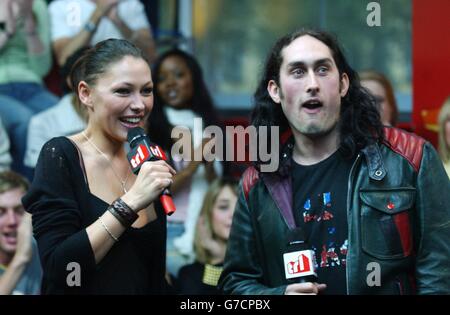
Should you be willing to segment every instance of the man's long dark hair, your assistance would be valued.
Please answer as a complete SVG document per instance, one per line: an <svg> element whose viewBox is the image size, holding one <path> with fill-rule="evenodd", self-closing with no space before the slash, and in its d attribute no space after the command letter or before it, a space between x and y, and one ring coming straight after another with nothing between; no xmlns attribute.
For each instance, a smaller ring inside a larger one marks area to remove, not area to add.
<svg viewBox="0 0 450 315"><path fill-rule="evenodd" d="M160 69L163 61L169 57L176 56L181 58L186 64L192 76L193 86L193 96L190 109L194 111L197 115L203 119L203 127L211 125L219 125L217 114L214 108L213 101L208 90L203 78L201 67L195 58L189 54L179 49L171 49L160 56L155 63L152 70L154 86L154 105L148 120L148 134L151 140L158 144L166 150L170 150L173 143L171 136L172 127L163 109L166 105L161 97L157 87L159 80Z"/></svg>
<svg viewBox="0 0 450 315"><path fill-rule="evenodd" d="M367 145L379 142L383 139L383 130L375 100L365 89L361 87L358 75L350 66L346 60L338 43L335 37L330 34L323 31L315 30L299 30L283 37L276 42L267 59L262 77L254 94L254 99L255 107L251 115L251 123L258 129L259 126L280 126L280 135L289 129L289 124L283 112L280 104L276 104L271 98L267 90L268 82L273 79L280 87L280 82L279 78L281 65L283 61L282 50L296 39L302 36L308 35L313 37L324 43L330 50L336 64L341 78L343 73L346 73L349 79L349 88L346 96L341 99L340 138L340 147L345 156L350 157L354 156L359 150Z"/></svg>

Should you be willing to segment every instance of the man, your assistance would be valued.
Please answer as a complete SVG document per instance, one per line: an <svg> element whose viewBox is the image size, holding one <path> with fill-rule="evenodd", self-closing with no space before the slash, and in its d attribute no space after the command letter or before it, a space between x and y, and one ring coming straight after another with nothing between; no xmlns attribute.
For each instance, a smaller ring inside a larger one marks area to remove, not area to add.
<svg viewBox="0 0 450 315"><path fill-rule="evenodd" d="M25 213L24 209L21 203L21 199L28 189L28 183L22 176L10 171L0 172L0 295L17 294L39 294L42 274L35 243L32 238L32 234L31 215Z"/></svg>
<svg viewBox="0 0 450 315"><path fill-rule="evenodd" d="M284 135L292 134L282 145L279 169L273 173L260 172L257 165L246 170L241 181L239 199L235 212L224 267L219 286L227 294L450 294L450 183L435 151L430 144L416 136L394 128L382 128L374 99L361 87L355 72L348 64L335 39L325 32L306 30L287 35L277 42L268 58L262 79L255 94L256 107L252 115L252 125L257 126L279 126ZM290 283L286 278L283 255L287 250L290 230L302 229L305 243L314 251L318 280L301 283Z"/></svg>
<svg viewBox="0 0 450 315"><path fill-rule="evenodd" d="M76 1L62 0L55 0L50 3L49 8L51 20L52 42L57 61L60 66L64 65L68 57L84 46L92 46L101 41L110 38L127 39L141 49L149 61L152 62L156 55L155 45L150 25L146 16L143 4L138 0L80 0Z"/></svg>

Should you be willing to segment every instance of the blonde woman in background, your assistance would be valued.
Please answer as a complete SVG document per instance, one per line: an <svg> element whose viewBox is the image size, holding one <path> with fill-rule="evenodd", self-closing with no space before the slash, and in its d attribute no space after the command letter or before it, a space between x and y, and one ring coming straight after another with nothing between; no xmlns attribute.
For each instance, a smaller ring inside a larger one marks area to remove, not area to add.
<svg viewBox="0 0 450 315"><path fill-rule="evenodd" d="M439 127L439 144L438 142L439 148L439 153L444 164L446 171L450 179L450 95L444 103L442 107L440 112L438 121Z"/></svg>
<svg viewBox="0 0 450 315"><path fill-rule="evenodd" d="M194 263L185 266L180 269L178 277L175 284L177 293L182 294L206 294L208 295L219 294L216 286L221 273L231 227L232 220L237 199L237 183L230 179L216 179L212 184L206 194L200 214L197 222L194 243L194 248L196 259Z"/></svg>

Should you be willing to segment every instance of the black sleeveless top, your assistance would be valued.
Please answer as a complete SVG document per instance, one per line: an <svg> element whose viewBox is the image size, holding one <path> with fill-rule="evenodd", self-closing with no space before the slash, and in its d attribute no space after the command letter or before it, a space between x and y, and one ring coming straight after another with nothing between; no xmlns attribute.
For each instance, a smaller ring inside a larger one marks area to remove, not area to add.
<svg viewBox="0 0 450 315"><path fill-rule="evenodd" d="M29 191L22 200L25 207L32 215L33 231L38 244L43 271L42 294L164 294L166 289L165 273L166 217L159 201L155 203L157 219L140 228L128 228L101 261L97 265L85 228L95 222L106 210L109 204L91 193L85 176L82 158L77 148L68 138L58 137L50 140L43 147L36 167L34 180ZM82 282L75 282L76 278Z"/></svg>

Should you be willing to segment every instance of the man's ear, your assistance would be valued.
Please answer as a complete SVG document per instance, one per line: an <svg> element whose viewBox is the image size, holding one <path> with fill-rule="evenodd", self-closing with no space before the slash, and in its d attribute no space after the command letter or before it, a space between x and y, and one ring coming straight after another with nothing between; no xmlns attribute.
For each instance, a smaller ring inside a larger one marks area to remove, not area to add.
<svg viewBox="0 0 450 315"><path fill-rule="evenodd" d="M345 97L348 91L349 87L349 78L347 74L345 73L343 73L341 77L340 92L341 97Z"/></svg>
<svg viewBox="0 0 450 315"><path fill-rule="evenodd" d="M281 101L281 93L280 89L277 84L274 80L270 80L268 83L267 90L270 96L274 102L279 104Z"/></svg>
<svg viewBox="0 0 450 315"><path fill-rule="evenodd" d="M78 85L78 94L81 102L86 106L91 109L93 109L93 106L91 89L88 84L84 81L80 81Z"/></svg>

